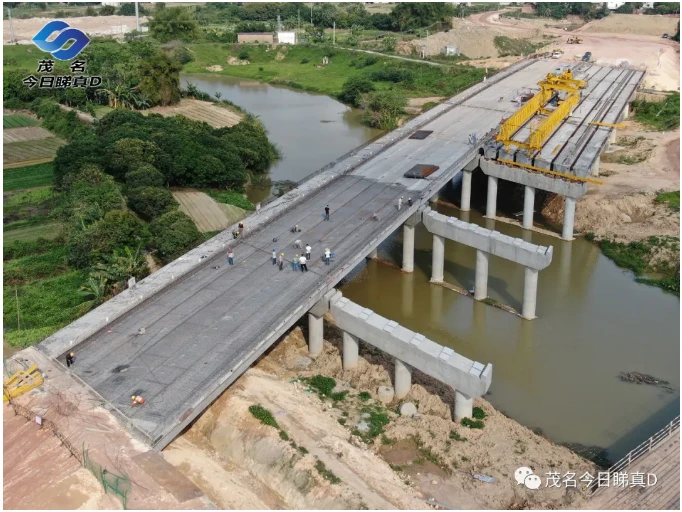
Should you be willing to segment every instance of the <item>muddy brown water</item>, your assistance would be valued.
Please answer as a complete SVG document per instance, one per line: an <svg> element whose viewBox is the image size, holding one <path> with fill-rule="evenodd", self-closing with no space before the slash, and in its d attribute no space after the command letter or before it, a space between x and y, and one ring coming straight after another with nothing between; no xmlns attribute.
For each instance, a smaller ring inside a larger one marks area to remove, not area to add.
<svg viewBox="0 0 682 512"><path fill-rule="evenodd" d="M227 99L260 118L267 130L270 140L281 150L282 158L270 167L269 176L272 181L298 181L347 152L378 136L382 131L366 127L361 121L362 111L351 108L327 96L300 92L282 87L277 87L247 79L207 74L187 74L182 76L183 88L188 81L194 83L199 89L212 95L220 91L222 99ZM265 184L252 187L247 194L252 203L256 203L271 196L271 185Z"/></svg>

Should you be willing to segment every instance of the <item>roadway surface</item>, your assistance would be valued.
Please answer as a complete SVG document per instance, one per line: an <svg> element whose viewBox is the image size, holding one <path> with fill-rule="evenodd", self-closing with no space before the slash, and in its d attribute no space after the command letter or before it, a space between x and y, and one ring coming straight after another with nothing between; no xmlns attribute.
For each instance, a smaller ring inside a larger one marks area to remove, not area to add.
<svg viewBox="0 0 682 512"><path fill-rule="evenodd" d="M96 392L127 427L147 443L160 450L192 420L276 340L374 249L478 154L479 148L468 143L469 132L481 136L498 126L501 116L512 112L517 107L510 101L520 88L531 86L556 67L556 61L536 61L473 95L467 92L446 102L445 112L420 128L433 132L422 140L406 138L379 151L353 171L336 179L233 245L235 256L234 266L228 266L224 251L142 302L127 313L106 325L76 346L77 364L71 369ZM313 247L308 272L294 271L289 263L297 251L291 246L297 238ZM427 179L406 179L402 175L416 164L438 165L439 170ZM77 335L75 327L66 328L41 344L46 353ZM281 272L271 261L272 248L285 253L287 264ZM337 255L331 265L326 267L321 258L326 246ZM131 408L131 395L142 395L146 400L144 407ZM96 313L80 320L83 330L93 325ZM331 207L331 221L323 221L324 206ZM297 224L303 232L294 235L289 229ZM404 207L398 212L397 199L404 196ZM407 197L413 198L413 208L407 208ZM114 311L108 303L97 309ZM501 95L509 100L500 103ZM394 133L384 136L389 141Z"/></svg>

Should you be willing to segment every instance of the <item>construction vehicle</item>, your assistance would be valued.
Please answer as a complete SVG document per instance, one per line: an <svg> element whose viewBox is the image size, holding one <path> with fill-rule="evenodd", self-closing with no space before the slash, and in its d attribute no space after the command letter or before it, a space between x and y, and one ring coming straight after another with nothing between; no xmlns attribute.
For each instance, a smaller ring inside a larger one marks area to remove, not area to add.
<svg viewBox="0 0 682 512"><path fill-rule="evenodd" d="M575 36L572 36L568 38L566 42L568 44L582 44L583 42L583 40Z"/></svg>
<svg viewBox="0 0 682 512"><path fill-rule="evenodd" d="M554 49L553 51L552 49L552 53L551 57L554 59L560 59L564 52L560 49Z"/></svg>
<svg viewBox="0 0 682 512"><path fill-rule="evenodd" d="M592 56L591 52L586 52L582 57L581 61L588 62L590 61Z"/></svg>

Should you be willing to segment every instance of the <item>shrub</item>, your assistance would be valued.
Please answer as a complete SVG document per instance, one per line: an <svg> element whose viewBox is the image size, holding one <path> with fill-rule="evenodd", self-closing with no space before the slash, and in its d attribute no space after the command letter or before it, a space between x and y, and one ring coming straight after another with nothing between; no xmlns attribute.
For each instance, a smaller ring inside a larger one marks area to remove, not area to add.
<svg viewBox="0 0 682 512"><path fill-rule="evenodd" d="M303 64L308 64L310 61L311 60L307 58L303 58L300 63Z"/></svg>
<svg viewBox="0 0 682 512"><path fill-rule="evenodd" d="M363 117L364 121L371 126L386 130L397 128L399 117L404 114L404 108L407 104L407 100L405 96L395 91L376 91L369 94L367 105L367 109Z"/></svg>
<svg viewBox="0 0 682 512"><path fill-rule="evenodd" d="M280 430L279 433L281 439L285 441L289 441L290 439L288 435L284 430Z"/></svg>
<svg viewBox="0 0 682 512"><path fill-rule="evenodd" d="M130 208L144 218L150 220L163 214L173 209L177 208L178 204L169 190L161 187L146 186L136 188L129 191L128 196L128 204Z"/></svg>
<svg viewBox="0 0 682 512"><path fill-rule="evenodd" d="M238 58L241 60L248 60L249 58L249 54L247 50L243 50L238 54Z"/></svg>
<svg viewBox="0 0 682 512"><path fill-rule="evenodd" d="M483 420L487 416L484 410L480 407L474 407L472 412L473 418L480 420Z"/></svg>
<svg viewBox="0 0 682 512"><path fill-rule="evenodd" d="M151 164L142 164L137 170L131 171L125 175L126 181L126 185L131 189L139 187L162 187L166 181L164 175Z"/></svg>
<svg viewBox="0 0 682 512"><path fill-rule="evenodd" d="M342 85L342 91L339 96L339 100L344 103L352 105L356 107L360 107L362 102L362 94L374 91L375 87L369 78L363 75L356 75L351 77Z"/></svg>
<svg viewBox="0 0 682 512"><path fill-rule="evenodd" d="M265 69L263 67L259 67L259 71L261 72Z"/></svg>
<svg viewBox="0 0 682 512"><path fill-rule="evenodd" d="M367 392L361 392L358 396L361 401L366 401L370 399L371 398L371 394Z"/></svg>
<svg viewBox="0 0 682 512"><path fill-rule="evenodd" d="M330 397L336 385L336 380L330 377L325 377L319 374L309 379L305 382L312 388L316 390L319 394L323 396Z"/></svg>
<svg viewBox="0 0 682 512"><path fill-rule="evenodd" d="M203 239L192 220L186 215L179 211L171 211L160 216L154 219L150 225L150 229L153 236L153 244L156 249L161 260L165 263L169 262L185 253L192 248L199 244Z"/></svg>
<svg viewBox="0 0 682 512"><path fill-rule="evenodd" d="M279 429L280 428L277 422L270 411L260 405L253 405L248 408L251 414L263 424L269 426Z"/></svg>
<svg viewBox="0 0 682 512"><path fill-rule="evenodd" d="M484 425L483 421L479 420L473 420L469 418L466 417L461 420L461 424L466 427L474 429L481 429L485 426Z"/></svg>
<svg viewBox="0 0 682 512"><path fill-rule="evenodd" d="M99 15L102 16L110 16L114 15L116 10L114 6L110 5L107 5L102 7L99 11Z"/></svg>

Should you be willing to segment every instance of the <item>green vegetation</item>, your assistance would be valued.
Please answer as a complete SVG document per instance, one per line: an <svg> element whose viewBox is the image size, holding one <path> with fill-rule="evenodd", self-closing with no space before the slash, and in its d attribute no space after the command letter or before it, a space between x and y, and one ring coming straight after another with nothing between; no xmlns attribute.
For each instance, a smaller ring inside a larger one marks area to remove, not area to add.
<svg viewBox="0 0 682 512"><path fill-rule="evenodd" d="M244 197L244 195L238 192L229 190L224 190L206 189L202 191L217 201L221 203L233 205L248 211L255 210L255 206Z"/></svg>
<svg viewBox="0 0 682 512"><path fill-rule="evenodd" d="M171 8L157 8L149 21L149 32L152 37L161 42L166 42L174 40L179 40L188 41L195 40L199 35L199 26L196 20L194 20L188 10L180 7L173 7Z"/></svg>
<svg viewBox="0 0 682 512"><path fill-rule="evenodd" d="M625 243L603 240L598 242L604 254L615 262L618 266L633 271L639 282L655 286L679 296L680 290L679 237L652 236L645 240ZM662 252L669 252L678 263L674 264L664 258L658 263L652 263L654 255ZM654 273L657 277L646 277Z"/></svg>
<svg viewBox="0 0 682 512"><path fill-rule="evenodd" d="M472 414L474 419L483 420L487 416L484 410L480 407L474 407L473 410Z"/></svg>
<svg viewBox="0 0 682 512"><path fill-rule="evenodd" d="M454 431L450 431L449 438L456 441L465 442L467 441L467 438L460 435L458 432Z"/></svg>
<svg viewBox="0 0 682 512"><path fill-rule="evenodd" d="M370 416L367 420L367 422L370 426L368 430L359 434L362 439L366 442L372 442L378 436L384 434L384 427L390 423L390 419L387 414L375 411L376 410L369 410L363 409L363 412L367 412Z"/></svg>
<svg viewBox="0 0 682 512"><path fill-rule="evenodd" d="M462 418L461 422L460 422L463 426L474 429L480 429L484 428L484 422L480 420L476 419L473 420L469 418L465 417L466 418Z"/></svg>
<svg viewBox="0 0 682 512"><path fill-rule="evenodd" d="M3 189L5 192L45 186L52 185L54 182L53 162L46 163L22 167L7 169L3 169Z"/></svg>
<svg viewBox="0 0 682 512"><path fill-rule="evenodd" d="M680 211L680 191L672 191L670 192L662 192L658 193L656 197L654 202L657 204L667 204L670 210L678 212Z"/></svg>
<svg viewBox="0 0 682 512"><path fill-rule="evenodd" d="M290 439L289 435L284 430L280 430L279 433L281 439L285 441L289 441Z"/></svg>
<svg viewBox="0 0 682 512"><path fill-rule="evenodd" d="M279 429L280 428L277 422L274 418L269 410L265 408L260 405L253 405L248 408L251 414L263 424L269 426Z"/></svg>
<svg viewBox="0 0 682 512"><path fill-rule="evenodd" d="M334 378L321 376L319 374L311 378L301 378L300 380L316 391L321 399L327 398L331 398L333 402L337 402L342 401L346 398L348 391L333 392L333 391L336 386L336 382Z"/></svg>
<svg viewBox="0 0 682 512"><path fill-rule="evenodd" d="M665 101L661 102L649 102L636 100L632 102L636 120L659 131L664 131L673 129L679 127L680 123L680 92L675 92L669 94Z"/></svg>
<svg viewBox="0 0 682 512"><path fill-rule="evenodd" d="M500 57L522 55L528 55L533 53L540 48L547 45L547 42L533 43L526 39L511 38L506 36L494 36L494 44L500 53Z"/></svg>
<svg viewBox="0 0 682 512"><path fill-rule="evenodd" d="M318 459L315 464L315 468L322 477L326 480L333 484L337 484L341 482L341 479L336 476L331 470L327 469L325 464L320 460Z"/></svg>
<svg viewBox="0 0 682 512"><path fill-rule="evenodd" d="M386 130L391 130L397 128L399 119L404 113L404 109L408 103L407 98L402 94L393 90L388 90L384 91L376 91L369 94L367 102L367 108L363 116L363 120L370 126Z"/></svg>
<svg viewBox="0 0 682 512"><path fill-rule="evenodd" d="M24 127L37 125L38 123L37 121L25 115L18 114L16 115L3 115L3 129L7 129Z"/></svg>
<svg viewBox="0 0 682 512"><path fill-rule="evenodd" d="M585 2L541 2L535 4L537 15L543 17L549 17L557 19L563 19L570 15L580 16L583 20L588 21L595 19L600 19L609 15L610 12L606 4L597 4Z"/></svg>
<svg viewBox="0 0 682 512"><path fill-rule="evenodd" d="M361 392L358 396L358 398L362 401L366 401L370 399L371 399L371 394L367 392Z"/></svg>

